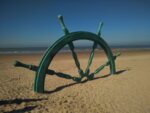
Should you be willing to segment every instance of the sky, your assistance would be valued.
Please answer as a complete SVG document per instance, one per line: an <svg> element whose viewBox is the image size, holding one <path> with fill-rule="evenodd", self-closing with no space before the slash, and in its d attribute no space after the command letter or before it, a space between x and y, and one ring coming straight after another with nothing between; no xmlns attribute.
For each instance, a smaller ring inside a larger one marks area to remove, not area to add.
<svg viewBox="0 0 150 113"><path fill-rule="evenodd" d="M0 48L4 48L11 47L9 48L19 47L43 47L52 45L52 44L65 34L62 31L57 17L59 14L63 15L65 23L70 32L79 31L87 31L95 33L97 32L98 25L100 21L104 22L104 25L102 29L102 36L106 42L110 45L150 45L150 0L0 0Z"/></svg>

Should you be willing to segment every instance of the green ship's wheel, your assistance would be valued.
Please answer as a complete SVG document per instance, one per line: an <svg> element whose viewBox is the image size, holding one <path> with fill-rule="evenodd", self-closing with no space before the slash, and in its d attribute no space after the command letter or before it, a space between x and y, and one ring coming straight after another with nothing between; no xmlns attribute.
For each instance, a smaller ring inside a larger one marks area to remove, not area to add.
<svg viewBox="0 0 150 113"><path fill-rule="evenodd" d="M87 77L88 80L93 79L94 75L100 72L104 67L109 65L110 69L110 74L115 74L116 71L115 66L115 62L116 56L113 56L112 52L107 43L101 38L100 33L102 25L102 24L99 25L98 32L97 34L82 31L69 33L69 32L65 26L62 16L58 16L59 19L63 30L65 34L65 35L55 42L52 46L48 48L43 57L36 72L36 75L34 83L34 91L39 93L43 93L44 91L44 89L45 79L48 68L52 61L54 57L64 46L68 45L70 49L74 60L78 70L80 77L72 77L68 75L68 76L63 75L63 78L71 79L77 82L80 82L83 77ZM93 42L92 50L91 51L86 69L85 71L82 70L76 53L74 50L74 44L73 42L77 40L88 40ZM103 65L102 65L95 70L95 71L91 73L90 70L90 66L91 66L94 55L94 51L98 45L103 49L107 57L108 61ZM49 70L52 75L55 74L56 74L56 72L52 70Z"/></svg>

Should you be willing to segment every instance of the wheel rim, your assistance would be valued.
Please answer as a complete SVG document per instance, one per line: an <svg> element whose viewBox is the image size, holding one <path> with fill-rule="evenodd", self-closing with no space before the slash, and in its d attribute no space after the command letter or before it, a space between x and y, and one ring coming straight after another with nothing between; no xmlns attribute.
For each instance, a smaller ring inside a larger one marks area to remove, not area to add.
<svg viewBox="0 0 150 113"><path fill-rule="evenodd" d="M37 70L36 75L34 83L34 91L39 93L43 93L44 92L44 88L45 82L46 71L50 65L52 60L53 60L54 57L61 49L62 48L66 45L67 45L73 42L73 41L80 40L89 40L95 42L96 42L96 44L100 45L104 51L107 57L108 61L110 61L110 74L114 74L116 72L114 59L111 50L106 42L99 36L95 34L89 32L85 32L81 31L83 32L79 31L81 32L75 32L69 33L69 34L62 37L58 40L50 47L47 49L39 65L38 72Z"/></svg>

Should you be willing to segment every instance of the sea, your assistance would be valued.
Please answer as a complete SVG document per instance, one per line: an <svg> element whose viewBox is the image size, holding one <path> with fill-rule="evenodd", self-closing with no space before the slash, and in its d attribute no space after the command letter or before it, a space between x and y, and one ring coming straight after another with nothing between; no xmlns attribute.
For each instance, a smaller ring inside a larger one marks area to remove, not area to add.
<svg viewBox="0 0 150 113"><path fill-rule="evenodd" d="M16 48L0 48L0 55L7 54L42 54L49 48L47 47L18 47ZM122 46L110 46L111 49L116 50L114 49L127 50L150 50L150 45L146 45L142 46L144 45L140 46L142 45L138 46L137 45L135 46L124 46L120 45ZM90 50L91 46L78 46L80 47L76 47L75 49L77 52L88 51ZM65 47L63 47L60 52L69 52L70 50L67 46ZM100 47L96 50L102 50Z"/></svg>

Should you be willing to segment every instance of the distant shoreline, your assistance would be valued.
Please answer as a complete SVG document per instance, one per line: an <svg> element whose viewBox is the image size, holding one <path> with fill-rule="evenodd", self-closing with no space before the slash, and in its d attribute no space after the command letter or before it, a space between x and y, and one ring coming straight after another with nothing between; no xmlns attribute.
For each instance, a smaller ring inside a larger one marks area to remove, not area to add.
<svg viewBox="0 0 150 113"><path fill-rule="evenodd" d="M26 48L0 48L0 55L4 55L17 54L43 54L47 49L47 47L30 47ZM125 46L111 46L111 48L114 52L114 50L118 50L119 49L121 51L150 51L150 46L138 46L140 47L136 46L127 46L129 47ZM78 52L87 52L91 51L91 47L77 47L74 49ZM70 52L70 49L67 47L63 47L65 48L61 49L60 53L66 53ZM103 49L100 48L96 49L96 51L103 51L101 50Z"/></svg>

